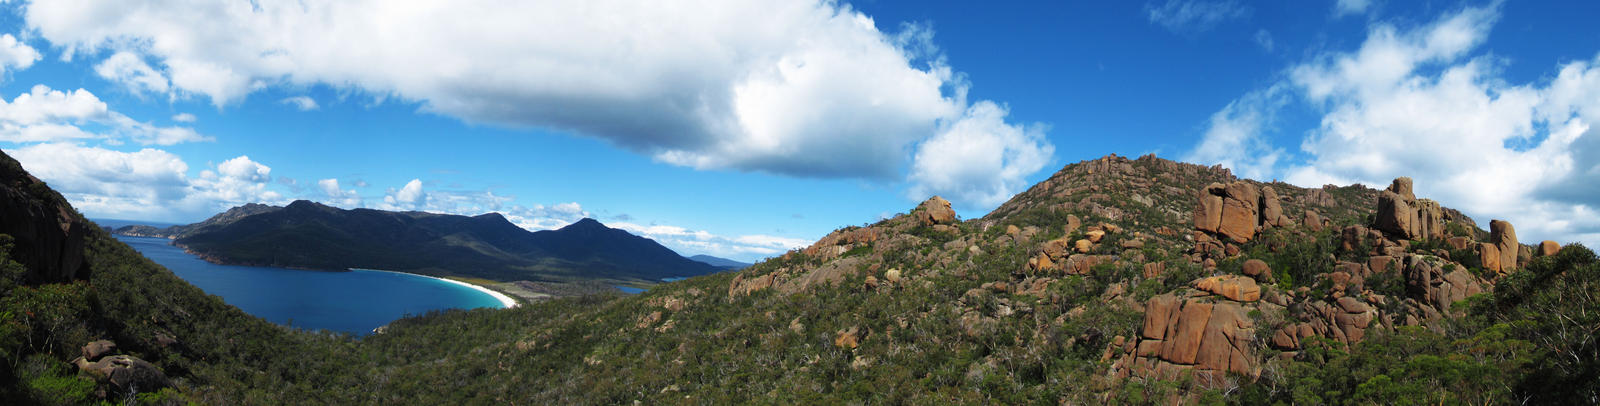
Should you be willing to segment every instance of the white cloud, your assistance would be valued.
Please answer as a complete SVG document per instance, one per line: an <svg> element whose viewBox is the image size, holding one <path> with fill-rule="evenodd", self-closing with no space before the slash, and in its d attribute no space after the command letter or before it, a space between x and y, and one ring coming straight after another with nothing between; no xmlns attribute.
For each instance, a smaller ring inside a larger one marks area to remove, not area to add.
<svg viewBox="0 0 1600 406"><path fill-rule="evenodd" d="M106 104L93 94L83 89L66 92L52 89L43 85L36 85L27 93L20 94L8 103L0 98L0 141L17 143L52 142L88 139L106 139L115 143L125 139L146 145L170 145L184 142L205 141L210 139L186 127L163 127L137 121L108 108ZM102 126L107 129L103 132L83 128L92 125Z"/></svg>
<svg viewBox="0 0 1600 406"><path fill-rule="evenodd" d="M180 113L172 116L171 119L172 121L186 123L192 123L197 121L197 117L192 114L188 113Z"/></svg>
<svg viewBox="0 0 1600 406"><path fill-rule="evenodd" d="M424 193L422 189L422 182L418 179L413 179L392 195L394 203L415 205L424 199Z"/></svg>
<svg viewBox="0 0 1600 406"><path fill-rule="evenodd" d="M217 170L222 176L253 182L267 182L271 180L270 174L271 168L253 161L247 156L241 156L225 161L217 166Z"/></svg>
<svg viewBox="0 0 1600 406"><path fill-rule="evenodd" d="M1239 4L1233 0L1221 1L1189 0L1168 0L1164 5L1157 7L1152 4L1146 4L1145 10L1150 21L1177 33L1196 33L1206 31L1222 22L1243 18L1249 15L1251 11L1249 7Z"/></svg>
<svg viewBox="0 0 1600 406"><path fill-rule="evenodd" d="M41 58L40 53L30 46L20 41L11 34L2 34L0 38L0 74L10 71L22 70L30 67L33 63Z"/></svg>
<svg viewBox="0 0 1600 406"><path fill-rule="evenodd" d="M1341 17L1349 15L1360 14L1365 13L1372 4L1372 0L1337 0L1335 5L1334 12L1335 17Z"/></svg>
<svg viewBox="0 0 1600 406"><path fill-rule="evenodd" d="M979 207L995 207L1028 185L1025 176L1044 168L1055 150L1043 137L1043 129L1038 126L1027 128L1006 124L1007 109L984 100L971 106L962 120L952 123L918 147L910 178L916 185L908 192L913 200L925 199L932 195L942 195L952 201Z"/></svg>
<svg viewBox="0 0 1600 406"><path fill-rule="evenodd" d="M1265 179L1275 172L1278 160L1284 156L1284 151L1271 145L1261 134L1275 125L1276 113L1288 100L1281 88L1276 86L1265 90L1252 92L1234 101L1210 117L1207 129L1200 143L1184 157L1184 161L1223 165L1235 171L1237 175L1248 178Z"/></svg>
<svg viewBox="0 0 1600 406"><path fill-rule="evenodd" d="M329 199L333 199L329 202L336 206L348 208L360 207L362 200L358 192L354 190L346 190L342 189L337 178L320 179L317 183L319 187Z"/></svg>
<svg viewBox="0 0 1600 406"><path fill-rule="evenodd" d="M695 5L668 2L586 1L531 2L507 0L463 4L388 0L328 0L184 3L146 0L123 2L34 2L24 12L28 27L68 54L134 53L162 67L175 97L203 96L219 106L235 103L260 88L323 85L359 91L378 99L394 98L421 103L422 110L477 123L563 130L598 138L665 162L702 169L756 171L795 176L899 180L912 148L943 128L968 119L967 83L944 62L925 27L907 26L894 33L881 32L871 18L835 1L717 0ZM1203 22L1233 16L1235 12L1181 6L1177 12L1199 15L1186 19Z"/></svg>
<svg viewBox="0 0 1600 406"><path fill-rule="evenodd" d="M759 234L732 236L722 236L703 230L694 230L682 227L656 224L644 225L627 222L615 222L607 226L625 230L631 233L649 238L686 256L704 253L708 255L751 261L784 253L789 250L808 246L812 241L794 238Z"/></svg>
<svg viewBox="0 0 1600 406"><path fill-rule="evenodd" d="M94 217L161 220L179 220L206 216L226 208L249 202L281 203L281 195L265 189L264 180L269 178L270 169L243 157L232 159L219 166L219 171L204 170L197 179L186 176L189 167L181 158L167 151L147 148L132 152L125 152L96 147L88 147L65 143L44 143L5 151L24 165L31 174L45 181L71 201L75 207Z"/></svg>
<svg viewBox="0 0 1600 406"><path fill-rule="evenodd" d="M1361 48L1347 53L1329 53L1288 69L1287 79L1275 85L1295 90L1323 118L1300 145L1305 162L1280 166L1288 181L1303 186L1357 182L1380 187L1396 176L1413 176L1419 194L1460 209L1484 224L1490 219L1510 219L1524 239L1600 244L1600 221L1594 205L1600 198L1600 156L1600 98L1600 58L1561 65L1559 75L1545 83L1514 84L1499 76L1497 66L1508 63L1491 55L1468 57L1485 40L1498 17L1497 6L1452 12L1427 25L1407 30L1384 24L1373 26ZM1263 128L1244 128L1236 138L1260 145ZM1208 135L1195 154L1214 144L1225 144L1229 137ZM1252 96L1246 95L1217 114L1224 117ZM1274 163L1259 163L1256 172L1269 172ZM1260 111L1277 110L1270 105Z"/></svg>
<svg viewBox="0 0 1600 406"><path fill-rule="evenodd" d="M1254 41L1267 52L1272 52L1275 47L1275 42L1271 33L1264 29L1260 29L1253 37Z"/></svg>
<svg viewBox="0 0 1600 406"><path fill-rule="evenodd" d="M301 111L309 111L316 110L320 107L315 100L307 96L293 96L295 97L290 97L280 100L281 103L288 104L295 107Z"/></svg>
<svg viewBox="0 0 1600 406"><path fill-rule="evenodd" d="M114 54L95 66L95 72L102 78L121 84L134 94L153 93L167 93L169 89L169 81L162 74L151 67L138 55L131 52L121 51Z"/></svg>
<svg viewBox="0 0 1600 406"><path fill-rule="evenodd" d="M216 170L202 170L199 177L190 181L194 193L189 197L206 203L213 207L228 207L255 202L275 202L283 200L283 196L276 191L266 190L271 178L270 174L271 168L251 160L246 156L239 156L217 165Z"/></svg>
<svg viewBox="0 0 1600 406"><path fill-rule="evenodd" d="M7 123L25 126L29 125L58 122L81 122L99 119L103 119L110 114L107 105L90 92L82 89L66 92L51 89L43 85L35 85L29 92L18 95L9 104L0 99L0 119Z"/></svg>

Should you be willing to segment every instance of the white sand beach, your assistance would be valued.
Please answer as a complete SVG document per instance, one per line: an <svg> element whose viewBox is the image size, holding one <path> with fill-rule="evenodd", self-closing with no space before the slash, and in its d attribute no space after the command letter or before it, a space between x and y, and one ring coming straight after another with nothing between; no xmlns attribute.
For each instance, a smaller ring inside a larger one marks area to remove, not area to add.
<svg viewBox="0 0 1600 406"><path fill-rule="evenodd" d="M517 307L519 304L516 300L502 293L479 285L455 280L411 273L394 271L359 268L351 268L351 270L382 272L396 273L433 279L458 285L480 291L493 297L501 302L503 308L510 308Z"/></svg>

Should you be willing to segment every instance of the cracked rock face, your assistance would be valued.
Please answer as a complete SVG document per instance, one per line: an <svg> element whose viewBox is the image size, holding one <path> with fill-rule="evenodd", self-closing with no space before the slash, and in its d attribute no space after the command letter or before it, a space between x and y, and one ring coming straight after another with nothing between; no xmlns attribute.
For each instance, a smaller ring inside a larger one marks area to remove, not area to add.
<svg viewBox="0 0 1600 406"><path fill-rule="evenodd" d="M1255 373L1256 355L1252 349L1255 338L1255 323L1248 315L1249 309L1242 303L1205 296L1181 298L1170 293L1154 297L1146 303L1143 328L1134 353L1120 361L1119 369L1136 376L1161 377L1191 370L1198 375L1221 376L1229 372L1250 375Z"/></svg>

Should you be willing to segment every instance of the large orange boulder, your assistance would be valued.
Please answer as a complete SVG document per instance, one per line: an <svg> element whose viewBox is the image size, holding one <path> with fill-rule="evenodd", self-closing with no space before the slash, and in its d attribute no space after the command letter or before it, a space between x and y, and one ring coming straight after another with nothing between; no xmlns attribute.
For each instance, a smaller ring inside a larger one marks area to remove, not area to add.
<svg viewBox="0 0 1600 406"><path fill-rule="evenodd" d="M1438 202L1428 199L1418 199L1413 206L1417 212L1415 218L1416 222L1412 231L1415 238L1441 239L1446 237L1446 232L1444 228L1444 214L1442 206Z"/></svg>
<svg viewBox="0 0 1600 406"><path fill-rule="evenodd" d="M1221 371L1231 371L1249 375L1253 357L1246 346L1254 340L1253 320L1249 319L1245 310L1237 304L1224 303L1213 306L1210 317L1202 334L1200 345L1196 350L1195 362L1196 368Z"/></svg>
<svg viewBox="0 0 1600 406"><path fill-rule="evenodd" d="M1413 191L1413 180L1408 177L1398 177L1392 181L1391 185L1387 190L1397 194L1407 200L1416 200L1416 197Z"/></svg>
<svg viewBox="0 0 1600 406"><path fill-rule="evenodd" d="M1501 257L1499 251L1496 245L1492 243L1479 243L1478 248L1479 258L1483 269L1498 272L1502 272Z"/></svg>
<svg viewBox="0 0 1600 406"><path fill-rule="evenodd" d="M951 224L956 222L956 214L951 207L951 203L939 196L934 196L920 204L915 211L917 213L916 217L923 225L946 224Z"/></svg>
<svg viewBox="0 0 1600 406"><path fill-rule="evenodd" d="M1402 196L1392 191L1387 190L1380 193L1378 208L1374 222L1373 227L1394 236L1409 240L1415 237L1412 233L1416 222L1416 212L1411 208L1411 203Z"/></svg>
<svg viewBox="0 0 1600 406"><path fill-rule="evenodd" d="M1265 262L1259 259L1249 259L1244 262L1242 266L1242 271L1244 275L1249 276L1259 281L1265 282L1273 280L1273 275L1269 265Z"/></svg>
<svg viewBox="0 0 1600 406"><path fill-rule="evenodd" d="M1251 184L1240 180L1227 185L1225 189L1226 196L1223 201L1222 216L1217 232L1237 242L1246 242L1253 238L1257 230L1258 220L1258 205L1260 194L1257 188Z"/></svg>
<svg viewBox="0 0 1600 406"><path fill-rule="evenodd" d="M1225 187L1218 183L1212 183L1199 192L1199 201L1195 207L1194 217L1195 229L1216 234L1221 223L1223 208L1223 196L1225 192Z"/></svg>
<svg viewBox="0 0 1600 406"><path fill-rule="evenodd" d="M1251 302L1259 300L1261 295L1261 290L1254 279L1239 275L1220 275L1201 279L1194 282L1195 288L1225 297L1230 300L1242 302Z"/></svg>
<svg viewBox="0 0 1600 406"><path fill-rule="evenodd" d="M1170 293L1151 298L1146 304L1143 327L1135 351L1124 364L1139 369L1135 373L1145 376L1166 376L1173 372L1190 369L1200 372L1233 372L1251 375L1255 357L1251 350L1255 336L1254 326L1245 307L1232 302L1214 303L1204 298L1178 298Z"/></svg>
<svg viewBox="0 0 1600 406"><path fill-rule="evenodd" d="M1210 303L1194 302L1186 302L1175 319L1169 321L1169 327L1166 339L1159 354L1160 358L1178 364L1194 364L1208 325L1214 305Z"/></svg>
<svg viewBox="0 0 1600 406"><path fill-rule="evenodd" d="M1277 227L1284 227L1289 225L1288 217L1284 215L1279 198L1275 190L1269 186L1261 188L1261 223L1265 225L1269 225Z"/></svg>
<svg viewBox="0 0 1600 406"><path fill-rule="evenodd" d="M1559 252L1560 248L1560 244L1551 240L1545 240L1540 243L1538 252L1540 256L1552 256Z"/></svg>
<svg viewBox="0 0 1600 406"><path fill-rule="evenodd" d="M1516 267L1518 262L1518 255L1520 248L1514 228L1508 221L1500 220L1492 220L1490 225L1491 227L1491 240L1496 246L1499 252L1499 262L1501 272L1508 272Z"/></svg>

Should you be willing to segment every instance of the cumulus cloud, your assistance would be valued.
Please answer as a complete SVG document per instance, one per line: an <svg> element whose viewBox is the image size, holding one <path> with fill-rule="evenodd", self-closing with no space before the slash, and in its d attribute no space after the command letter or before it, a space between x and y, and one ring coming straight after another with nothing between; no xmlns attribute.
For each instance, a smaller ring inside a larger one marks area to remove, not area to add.
<svg viewBox="0 0 1600 406"><path fill-rule="evenodd" d="M271 180L270 174L271 168L250 160L248 156L241 156L223 162L217 166L218 172L225 176L251 182L266 182Z"/></svg>
<svg viewBox="0 0 1600 406"><path fill-rule="evenodd" d="M1145 10L1150 22L1164 27L1176 33L1196 33L1206 31L1223 22L1247 17L1250 13L1251 9L1234 1L1176 0L1169 0L1163 5L1158 7L1153 4L1146 4Z"/></svg>
<svg viewBox="0 0 1600 406"><path fill-rule="evenodd" d="M965 84L931 43L932 30L908 25L892 33L880 31L871 18L835 1L719 0L693 8L677 3L605 1L528 2L507 0L468 4L382 0L335 0L182 3L143 0L123 2L34 2L23 13L30 29L71 55L92 58L132 53L157 65L175 97L201 96L220 106L238 102L256 90L279 85L294 87L320 84L361 91L377 99L395 98L419 103L422 110L475 123L562 130L601 139L664 162L697 168L756 171L803 177L860 178L883 182L901 180L912 148L956 123L971 120ZM1219 11L1206 3L1159 12L1192 25L1238 16L1236 5ZM973 184L982 194L1010 183L1005 172Z"/></svg>
<svg viewBox="0 0 1600 406"><path fill-rule="evenodd" d="M194 192L190 197L217 205L229 207L251 202L273 202L282 200L282 195L275 191L267 190L267 186L271 179L271 167L250 160L247 156L239 156L217 165L215 170L203 170L198 178L191 179L190 183Z"/></svg>
<svg viewBox="0 0 1600 406"><path fill-rule="evenodd" d="M1053 146L1044 140L1042 125L1026 128L1005 123L1006 108L986 101L974 104L960 121L952 123L918 147L910 178L917 185L909 191L911 199L924 199L932 195L941 195L953 201L960 201L983 207L998 206L1027 184L1025 177L1043 168L1054 154Z"/></svg>
<svg viewBox="0 0 1600 406"><path fill-rule="evenodd" d="M317 181L318 186L324 193L332 205L348 208L360 207L362 200L358 192L354 190L348 190L342 189L337 178L329 178Z"/></svg>
<svg viewBox="0 0 1600 406"><path fill-rule="evenodd" d="M301 111L308 111L317 110L319 107L318 103L313 99L307 96L295 96L282 99L280 102L286 104L293 106Z"/></svg>
<svg viewBox="0 0 1600 406"><path fill-rule="evenodd" d="M188 113L180 113L172 116L171 119L172 121L186 123L192 123L197 121L197 117L192 114Z"/></svg>
<svg viewBox="0 0 1600 406"><path fill-rule="evenodd" d="M426 202L426 196L423 191L422 187L422 183L420 179L413 179L397 190L391 188L389 194L385 199L385 203L396 205L400 207L407 207L416 208L420 204Z"/></svg>
<svg viewBox="0 0 1600 406"><path fill-rule="evenodd" d="M20 41L11 34L2 34L0 38L0 74L29 68L33 63L41 58L40 53L30 46Z"/></svg>
<svg viewBox="0 0 1600 406"><path fill-rule="evenodd" d="M1323 118L1299 146L1305 162L1279 166L1289 182L1304 186L1358 182L1379 187L1398 175L1415 177L1418 193L1460 209L1484 223L1491 218L1511 220L1524 238L1600 243L1600 221L1594 206L1600 195L1592 185L1600 184L1600 135L1594 125L1600 121L1600 103L1593 96L1600 93L1600 58L1563 64L1557 77L1538 83L1514 84L1498 76L1497 66L1508 63L1489 54L1471 55L1484 42L1498 17L1498 6L1453 11L1426 25L1405 29L1388 24L1375 24L1358 50L1328 53L1287 69L1286 79L1276 85L1292 89ZM1239 131L1246 144L1262 144L1261 128ZM1207 135L1195 153L1214 143L1223 144L1228 137ZM1229 112L1252 96L1248 95L1223 110Z"/></svg>
<svg viewBox="0 0 1600 406"><path fill-rule="evenodd" d="M203 170L199 177L192 178L187 175L190 166L178 156L163 150L147 148L130 152L65 143L45 143L5 150L28 170L65 196L80 210L97 217L143 219L178 219L208 215L235 205L251 202L281 203L282 195L266 189L265 181L270 178L270 169L243 156L226 161L215 170Z"/></svg>
<svg viewBox="0 0 1600 406"><path fill-rule="evenodd" d="M164 127L138 121L111 110L96 96L83 88L67 92L52 89L43 85L35 85L29 92L18 95L9 102L0 98L0 141L17 143L53 142L87 139L103 139L113 142L128 140L145 145L170 145L179 143L210 140L187 127ZM92 125L105 126L107 131L92 131L84 128Z"/></svg>
<svg viewBox="0 0 1600 406"><path fill-rule="evenodd" d="M125 51L115 53L94 67L96 74L103 78L121 84L131 92L136 94L151 93L163 94L169 92L169 82L165 77L147 64L139 55Z"/></svg>

